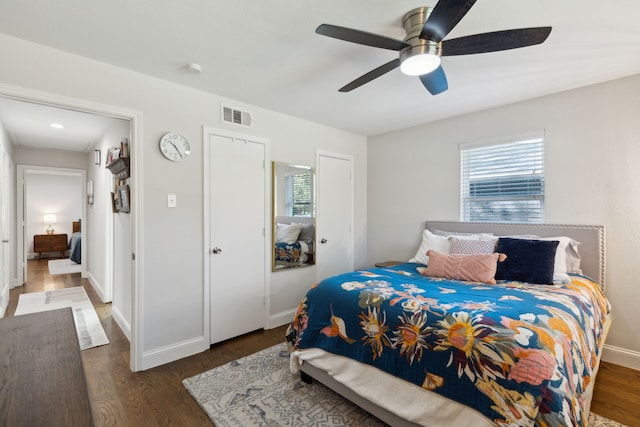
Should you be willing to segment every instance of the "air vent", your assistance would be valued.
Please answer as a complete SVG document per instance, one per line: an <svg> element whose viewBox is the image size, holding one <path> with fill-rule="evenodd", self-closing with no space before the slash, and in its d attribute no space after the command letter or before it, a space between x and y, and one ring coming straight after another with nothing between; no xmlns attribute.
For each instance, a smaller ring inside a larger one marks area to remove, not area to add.
<svg viewBox="0 0 640 427"><path fill-rule="evenodd" d="M250 112L241 111L229 107L223 106L222 109L222 118L223 122L235 124L247 127L251 127L252 120Z"/></svg>

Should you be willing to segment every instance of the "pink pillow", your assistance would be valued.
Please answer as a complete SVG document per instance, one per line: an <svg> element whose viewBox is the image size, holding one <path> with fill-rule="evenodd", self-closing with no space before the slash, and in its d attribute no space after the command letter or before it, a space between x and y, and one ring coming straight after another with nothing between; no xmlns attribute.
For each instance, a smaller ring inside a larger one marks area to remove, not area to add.
<svg viewBox="0 0 640 427"><path fill-rule="evenodd" d="M490 284L496 284L495 275L497 267L497 262L501 262L506 259L506 255L501 253L475 255L459 254L445 254L437 252L431 249L427 253L429 262L425 271L420 273L425 276L467 281L480 282Z"/></svg>

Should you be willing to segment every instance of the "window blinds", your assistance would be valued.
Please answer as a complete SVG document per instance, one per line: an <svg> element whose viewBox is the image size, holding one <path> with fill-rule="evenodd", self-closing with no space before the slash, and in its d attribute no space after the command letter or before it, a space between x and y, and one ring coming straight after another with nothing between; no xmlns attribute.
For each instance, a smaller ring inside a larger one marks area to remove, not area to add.
<svg viewBox="0 0 640 427"><path fill-rule="evenodd" d="M461 145L461 220L475 222L515 222L540 223L544 221L544 135L534 137L530 137L509 142L489 145Z"/></svg>
<svg viewBox="0 0 640 427"><path fill-rule="evenodd" d="M285 176L285 207L286 211L289 216L303 216L308 217L312 215L312 197L311 186L312 177L310 172Z"/></svg>

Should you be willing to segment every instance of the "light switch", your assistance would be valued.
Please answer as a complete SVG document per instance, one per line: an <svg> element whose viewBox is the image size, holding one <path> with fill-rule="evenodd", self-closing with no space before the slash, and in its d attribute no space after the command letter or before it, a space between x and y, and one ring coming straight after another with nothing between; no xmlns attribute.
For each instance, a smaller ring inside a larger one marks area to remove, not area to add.
<svg viewBox="0 0 640 427"><path fill-rule="evenodd" d="M175 194L168 194L167 203L167 204L169 208L176 207L177 203L177 199Z"/></svg>

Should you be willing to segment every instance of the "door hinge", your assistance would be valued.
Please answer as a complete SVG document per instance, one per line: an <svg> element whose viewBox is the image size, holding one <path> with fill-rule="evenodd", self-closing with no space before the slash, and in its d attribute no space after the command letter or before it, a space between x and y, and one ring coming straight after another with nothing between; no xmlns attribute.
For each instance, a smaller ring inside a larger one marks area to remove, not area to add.
<svg viewBox="0 0 640 427"><path fill-rule="evenodd" d="M132 253L132 260L135 261L135 253Z"/></svg>

